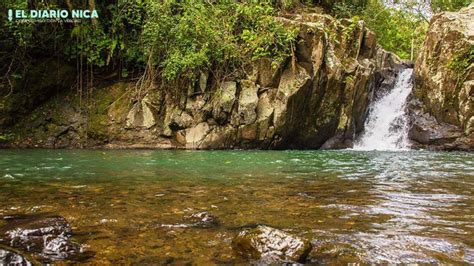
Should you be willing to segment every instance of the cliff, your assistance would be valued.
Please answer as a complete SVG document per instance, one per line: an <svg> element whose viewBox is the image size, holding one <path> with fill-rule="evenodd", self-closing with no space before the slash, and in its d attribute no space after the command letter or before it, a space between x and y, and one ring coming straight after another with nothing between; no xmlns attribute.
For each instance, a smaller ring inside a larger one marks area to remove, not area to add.
<svg viewBox="0 0 474 266"><path fill-rule="evenodd" d="M363 21L337 20L327 15L312 13L275 18L298 27L299 33L294 55L278 65L268 59L262 59L252 64L242 79L210 82L210 73L203 71L195 83L187 89L168 91L154 83L138 100L134 82L119 82L90 91L86 97L73 90L64 90L39 103L37 107L29 108L20 116L10 111L10 117L17 117L6 132L10 138L8 146L33 147L44 147L169 148L206 149L249 148L277 149L284 148L340 148L351 147L356 134L362 130L369 104L376 96L376 88L387 91L392 86L398 68L403 67L398 58L377 46L375 35L365 27ZM38 74L45 81L51 74L49 68ZM41 82L30 85L40 87L34 91L45 91ZM55 84L46 83L46 88L54 88ZM61 84L66 79L61 77Z"/></svg>
<svg viewBox="0 0 474 266"><path fill-rule="evenodd" d="M429 29L421 51L415 65L415 85L408 110L411 118L411 124L410 137L416 147L447 150L474 150L474 103L473 99L474 83L474 3L458 12L444 12L436 15L431 19Z"/></svg>

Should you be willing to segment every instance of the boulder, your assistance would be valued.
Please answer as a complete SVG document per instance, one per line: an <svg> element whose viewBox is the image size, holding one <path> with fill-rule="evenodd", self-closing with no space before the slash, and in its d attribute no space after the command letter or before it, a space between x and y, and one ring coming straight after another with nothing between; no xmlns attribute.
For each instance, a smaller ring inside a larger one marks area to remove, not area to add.
<svg viewBox="0 0 474 266"><path fill-rule="evenodd" d="M273 103L274 108L273 119L273 123L278 131L285 131L289 125L285 124L298 118L293 115L294 109L289 109L289 102L290 98L306 86L308 86L311 79L309 73L304 67L300 65L296 65L294 69L290 67L285 70L282 75L275 99Z"/></svg>
<svg viewBox="0 0 474 266"><path fill-rule="evenodd" d="M422 103L415 99L410 99L408 106L409 112L408 110L410 124L409 131L409 138L415 142L414 147L417 148L426 148L434 150L470 150L474 145L474 138L470 135L464 136L463 132L457 127L451 124L440 122L433 116L423 111L422 107Z"/></svg>
<svg viewBox="0 0 474 266"><path fill-rule="evenodd" d="M181 110L177 110L175 109L171 114L171 121L169 125L170 129L176 130L183 129L191 127L194 122L194 120L192 116L186 112Z"/></svg>
<svg viewBox="0 0 474 266"><path fill-rule="evenodd" d="M306 257L311 250L311 245L309 242L278 229L267 226L259 226L253 229L248 229L241 232L235 237L232 243L233 247L237 254L250 259L265 263L298 262L305 262Z"/></svg>
<svg viewBox="0 0 474 266"><path fill-rule="evenodd" d="M147 96L132 107L129 112L127 116L126 124L127 128L142 127L148 129L152 127L156 124L156 120L155 115L156 111L150 98Z"/></svg>
<svg viewBox="0 0 474 266"><path fill-rule="evenodd" d="M38 257L38 259L44 262L50 261L67 259L72 260L81 260L90 257L91 253L84 253L81 246L71 239L72 231L68 222L62 216L9 216L3 218L8 222L0 230L0 244L7 245L13 248L30 253Z"/></svg>
<svg viewBox="0 0 474 266"><path fill-rule="evenodd" d="M220 149L231 148L236 141L236 129L230 125L223 126L219 126L213 127L205 137L200 144L198 148L203 149Z"/></svg>
<svg viewBox="0 0 474 266"><path fill-rule="evenodd" d="M194 127L188 129L187 128L185 132L186 144L186 148L193 149L201 148L200 147L202 142L205 138L211 129L208 123L204 122L200 123Z"/></svg>
<svg viewBox="0 0 474 266"><path fill-rule="evenodd" d="M474 86L474 19L474 3L458 12L444 12L437 14L431 19L428 31L415 65L415 84L413 96L420 104L413 109L409 110L412 121L411 137L413 141L429 148L434 144L439 149L451 149L455 146L467 150L474 150L473 124L474 106L473 92Z"/></svg>

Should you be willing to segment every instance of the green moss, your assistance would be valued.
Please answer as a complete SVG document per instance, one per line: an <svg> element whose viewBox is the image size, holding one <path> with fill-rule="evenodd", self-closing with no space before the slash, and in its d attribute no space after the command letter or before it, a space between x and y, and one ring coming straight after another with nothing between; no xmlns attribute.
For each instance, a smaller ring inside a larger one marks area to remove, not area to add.
<svg viewBox="0 0 474 266"><path fill-rule="evenodd" d="M108 126L109 120L107 115L96 114L91 116L90 116L88 120L88 127L87 134L90 138L98 140L105 141L109 138L110 133L109 135Z"/></svg>
<svg viewBox="0 0 474 266"><path fill-rule="evenodd" d="M455 86L457 90L461 87L467 77L469 66L474 63L474 47L471 46L469 49L465 49L453 55L453 57L449 60L447 64L447 68L454 72L455 77L456 81L456 85Z"/></svg>
<svg viewBox="0 0 474 266"><path fill-rule="evenodd" d="M118 83L111 86L100 89L96 91L92 102L88 107L89 114L87 122L87 134L90 138L102 141L107 141L114 132L120 129L116 127L112 120L117 121L124 119L129 108L130 96L127 91L131 88L129 83Z"/></svg>
<svg viewBox="0 0 474 266"><path fill-rule="evenodd" d="M470 65L474 63L474 48L472 47L466 51L455 54L448 63L447 66L450 70L454 71L460 74L464 74L467 70Z"/></svg>
<svg viewBox="0 0 474 266"><path fill-rule="evenodd" d="M346 84L351 83L354 81L355 77L354 75L350 75L346 76L346 77L344 81Z"/></svg>
<svg viewBox="0 0 474 266"><path fill-rule="evenodd" d="M345 128L349 119L344 110L343 111L341 114L338 126L338 129L342 129L341 130Z"/></svg>

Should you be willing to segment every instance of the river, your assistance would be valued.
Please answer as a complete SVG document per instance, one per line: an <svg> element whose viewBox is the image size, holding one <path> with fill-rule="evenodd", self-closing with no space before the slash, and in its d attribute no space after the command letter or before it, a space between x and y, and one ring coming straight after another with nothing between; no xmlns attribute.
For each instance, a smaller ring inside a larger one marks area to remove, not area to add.
<svg viewBox="0 0 474 266"><path fill-rule="evenodd" d="M244 227L263 224L284 230L311 241L318 251L310 254L311 261L335 264L351 262L376 263L474 263L474 154L457 152L393 151L214 151L80 150L0 150L0 216L16 214L51 214L64 216L72 226L74 239L96 254L86 262L95 263L191 263L198 264L247 262L234 253L231 246L232 238ZM182 228L168 225L179 225L185 215L206 210L219 218L219 226L211 228Z"/></svg>

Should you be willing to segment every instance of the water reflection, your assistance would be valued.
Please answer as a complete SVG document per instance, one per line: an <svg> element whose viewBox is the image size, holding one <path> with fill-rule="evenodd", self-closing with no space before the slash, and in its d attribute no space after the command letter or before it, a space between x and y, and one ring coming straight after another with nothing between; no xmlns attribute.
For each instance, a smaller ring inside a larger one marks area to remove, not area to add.
<svg viewBox="0 0 474 266"><path fill-rule="evenodd" d="M175 263L192 262L198 264L244 262L233 253L229 243L241 227L262 224L289 230L293 233L312 240L315 246L314 261L338 264L343 262L432 263L473 263L474 203L474 155L467 153L321 151L195 151L58 151L36 150L26 151L2 150L0 157L0 216L15 213L53 213L64 216L72 225L77 237L97 253L90 263L116 263L168 261L171 257ZM220 219L221 227L203 230L161 226L182 223L182 217L200 211L209 211Z"/></svg>

